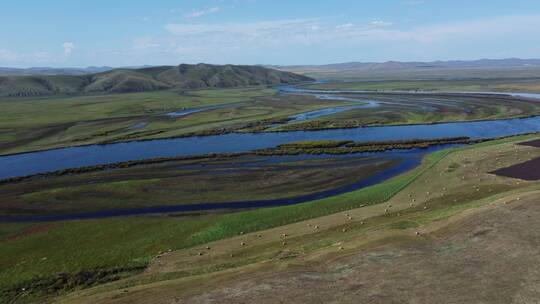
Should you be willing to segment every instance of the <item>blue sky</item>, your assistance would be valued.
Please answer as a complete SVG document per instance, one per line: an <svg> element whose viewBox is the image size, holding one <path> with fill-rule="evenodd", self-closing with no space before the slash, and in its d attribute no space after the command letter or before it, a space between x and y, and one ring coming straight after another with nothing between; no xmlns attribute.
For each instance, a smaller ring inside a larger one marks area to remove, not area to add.
<svg viewBox="0 0 540 304"><path fill-rule="evenodd" d="M211 63L258 64L317 64L356 61L385 61L389 60L412 61L519 57L524 58L540 58L540 1L462 0L380 0L376 1L238 0L152 0L91 0L0 0L0 66L19 67L42 66L117 66L150 65L207 62Z"/></svg>

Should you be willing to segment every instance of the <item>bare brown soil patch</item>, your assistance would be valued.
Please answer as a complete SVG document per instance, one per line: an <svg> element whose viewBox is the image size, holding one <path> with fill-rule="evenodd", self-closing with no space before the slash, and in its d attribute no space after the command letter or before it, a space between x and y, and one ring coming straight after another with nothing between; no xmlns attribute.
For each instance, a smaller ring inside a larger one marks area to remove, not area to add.
<svg viewBox="0 0 540 304"><path fill-rule="evenodd" d="M7 240L11 241L14 240L20 239L27 236L35 234L47 232L48 231L54 227L54 224L50 223L52 224L47 224L29 227L21 232L14 235L8 237Z"/></svg>
<svg viewBox="0 0 540 304"><path fill-rule="evenodd" d="M538 139L534 140L525 142L519 143L519 145L529 146L533 147L540 148L540 139Z"/></svg>
<svg viewBox="0 0 540 304"><path fill-rule="evenodd" d="M492 172L494 174L507 177L517 178L525 180L540 180L540 158L535 158L535 159L519 164L505 168L500 169Z"/></svg>

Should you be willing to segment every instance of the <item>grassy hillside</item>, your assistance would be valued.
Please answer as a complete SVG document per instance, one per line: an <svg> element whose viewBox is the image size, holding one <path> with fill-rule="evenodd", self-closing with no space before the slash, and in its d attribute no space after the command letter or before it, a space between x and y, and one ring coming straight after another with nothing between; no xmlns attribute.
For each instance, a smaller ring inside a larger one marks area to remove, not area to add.
<svg viewBox="0 0 540 304"><path fill-rule="evenodd" d="M135 69L117 69L101 73L85 75L45 75L23 76L0 76L0 97L18 97L92 93L120 93L153 91L174 88L182 89L205 88L224 88L257 85L268 85L286 83L294 83L312 80L308 77L256 66L214 65L202 64L192 65L182 64L178 66L166 66Z"/></svg>

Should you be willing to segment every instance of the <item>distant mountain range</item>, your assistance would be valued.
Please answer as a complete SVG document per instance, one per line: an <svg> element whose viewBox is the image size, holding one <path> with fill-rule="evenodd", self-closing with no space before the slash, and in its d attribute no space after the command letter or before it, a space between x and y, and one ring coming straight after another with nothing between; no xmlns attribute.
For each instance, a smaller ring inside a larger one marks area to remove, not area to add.
<svg viewBox="0 0 540 304"><path fill-rule="evenodd" d="M340 80L368 80L433 79L450 79L511 77L509 78L524 77L540 77L540 59L526 59L510 58L508 59L486 59L467 61L456 60L452 61L410 62L389 61L380 63L376 62L354 62L320 65L266 66L268 67L309 76L317 79Z"/></svg>
<svg viewBox="0 0 540 304"><path fill-rule="evenodd" d="M115 68L105 66L103 67L97 67L75 68L61 68L43 67L21 68L14 68L0 67L0 75L82 75L96 73L106 72Z"/></svg>
<svg viewBox="0 0 540 304"><path fill-rule="evenodd" d="M421 69L454 68L501 68L524 67L540 67L540 59L526 59L510 58L508 59L484 59L468 61L455 60L451 61L414 62L409 62L389 61L380 63L374 62L354 62L319 65L292 65L288 66L270 65L266 65L269 67L284 70L307 70L311 69L322 70L363 70L367 71L386 70Z"/></svg>
<svg viewBox="0 0 540 304"><path fill-rule="evenodd" d="M153 91L167 89L223 88L256 85L267 85L304 82L314 80L309 77L259 66L219 65L200 64L194 65L182 64L178 66L159 66L155 67L114 69L96 73L78 75L68 74L59 74L62 72L77 73L94 69L107 69L105 68L91 68L75 70L71 69L55 69L51 70L41 69L42 74L24 75L8 75L0 76L0 96L18 97L75 94L102 93L119 93Z"/></svg>
<svg viewBox="0 0 540 304"><path fill-rule="evenodd" d="M369 62L355 62L319 65L276 66L274 65L258 66L236 65L184 64L177 66L154 66L120 68L102 67L72 68L32 68L24 69L0 68L0 96L36 96L81 94L142 92L176 88L180 89L236 87L254 85L267 85L310 81L315 79L344 80L431 79L458 79L469 78L540 77L540 59L511 59L485 59L470 61L458 61L408 62L390 61L381 63Z"/></svg>

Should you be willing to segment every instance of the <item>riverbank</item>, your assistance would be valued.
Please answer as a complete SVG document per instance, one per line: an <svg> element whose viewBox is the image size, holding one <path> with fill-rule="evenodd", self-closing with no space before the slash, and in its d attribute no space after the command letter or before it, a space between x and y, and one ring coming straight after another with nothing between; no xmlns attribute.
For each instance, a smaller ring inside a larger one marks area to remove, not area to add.
<svg viewBox="0 0 540 304"><path fill-rule="evenodd" d="M456 137L454 138L419 139L399 141L377 142L357 142L345 140L339 141L328 140L324 141L295 142L279 145L273 148L237 153L217 153L197 155L169 157L163 157L128 161L90 166L71 168L66 169L4 179L0 179L0 185L35 179L39 179L103 171L107 170L122 169L138 166L157 164L176 161L230 159L237 158L241 156L276 156L291 155L312 154L319 155L324 154L331 155L364 153L367 152L382 152L394 150L409 150L417 148L420 149L440 145L449 145L470 144L480 142L483 140L473 140L467 137Z"/></svg>
<svg viewBox="0 0 540 304"><path fill-rule="evenodd" d="M285 88L274 89L257 87L225 90L202 90L180 95L172 91L108 96L88 96L81 99L67 98L24 99L20 101L0 100L0 104L5 104L5 109L0 116L0 151L5 155L32 151L36 152L58 148L78 147L87 145L219 135L256 132L278 132L371 127L375 126L433 124L440 123L493 120L540 115L540 105L529 99L497 95L468 93L456 94L432 93L381 93L373 92L361 95L320 91L319 93L297 90L290 92ZM13 119L24 114L27 108L32 108L32 113L25 113L35 118L29 121ZM178 109L184 109L192 114L175 117L168 115ZM84 109L78 112L71 112L74 105ZM99 111L92 107L102 105Z"/></svg>
<svg viewBox="0 0 540 304"><path fill-rule="evenodd" d="M538 156L539 149L514 145L514 143L536 138L536 134L488 142L435 153L424 160L422 166L408 173L371 187L327 199L286 207L260 209L228 215L192 218L156 217L134 217L83 221L59 222L47 228L47 234L38 232L3 243L0 247L0 264L6 265L0 273L0 290L11 290L9 286L26 286L27 279L53 273L57 268L71 275L86 269L106 269L111 267L153 264L147 274L100 287L79 292L75 298L81 301L94 299L92 295L123 297L129 297L142 287L154 295L148 288L166 286L168 282L179 288L157 289L163 297L178 296L174 291L191 290L197 286L204 287L197 278L219 281L221 271L239 271L242 275L246 269L254 269L271 261L293 261L311 254L354 250L353 238L371 231L405 231L414 237L414 230L426 223L440 219L474 206L474 202L495 196L528 189L532 184L528 182L515 183L512 179L491 176L487 172L502 166L508 166L517 162L516 155ZM24 299L51 297L59 291L34 289L23 291L17 289L14 294ZM42 224L16 227L2 235L7 238ZM37 242L42 245L39 250L31 250ZM178 285L176 280L186 281L186 285ZM291 258L275 260L275 256ZM224 240L212 243L206 243L220 239ZM272 230L261 230L276 227Z"/></svg>
<svg viewBox="0 0 540 304"><path fill-rule="evenodd" d="M0 165L3 169L0 173L0 178L4 179L80 167L88 167L137 160L159 158L192 156L196 155L242 153L250 151L266 149L291 142L303 141L336 140L350 140L359 142L407 140L414 139L430 139L461 136L468 137L474 140L501 137L529 133L540 132L540 116L530 118L474 122L449 123L445 124L376 127L369 127L358 129L342 129L307 132L237 133L215 136L193 137L159 140L84 146L5 156L0 157Z"/></svg>
<svg viewBox="0 0 540 304"><path fill-rule="evenodd" d="M304 97L300 96L291 100L287 97L281 96L274 89L266 87L250 87L238 89L193 90L185 94L174 91L168 91L61 98L57 97L13 99L0 98L0 104L3 110L0 114L0 153L7 154L118 141L163 138L212 133L217 134L213 130L246 127L269 120L278 120L303 112L335 106L348 105L348 102L320 100L310 96ZM210 110L179 117L171 117L166 114L183 108L194 110L206 107L217 107Z"/></svg>
<svg viewBox="0 0 540 304"><path fill-rule="evenodd" d="M170 213L191 214L236 212L245 209L294 204L319 198L328 197L362 188L405 171L416 165L424 151L411 151L402 153L339 155L262 156L253 154L244 154L231 156L219 155L191 158L176 158L164 160L153 160L63 171L46 176L42 175L0 185L0 200L5 202L0 208L0 222L22 222L55 221ZM242 184L242 192L232 191L238 184Z"/></svg>
<svg viewBox="0 0 540 304"><path fill-rule="evenodd" d="M382 81L354 81L342 82L338 81L303 85L304 88L318 90L346 90L397 91L408 91L412 92L421 91L437 92L444 91L473 92L486 92L490 91L495 93L518 92L540 93L540 78L536 77L507 78L497 79L479 79L429 80L404 80L398 81L394 80Z"/></svg>
<svg viewBox="0 0 540 304"><path fill-rule="evenodd" d="M479 139L473 140L468 137L456 137L452 138L416 139L381 142L365 142L343 141L317 141L295 142L280 145L274 148L253 151L257 155L289 155L312 154L318 155L322 154L335 155L374 152L382 152L396 150L425 149L430 147L444 145L458 145L478 143L489 139Z"/></svg>
<svg viewBox="0 0 540 304"><path fill-rule="evenodd" d="M167 217L152 218L138 217L81 221L60 222L48 229L46 234L37 233L11 240L8 246L0 246L0 262L11 266L0 271L0 298L11 296L20 297L21 291L20 286L41 286L45 288L29 289L21 292L28 297L41 297L56 293L42 284L29 283L29 278L35 278L38 273L51 273L51 269L58 269L60 259L64 261L61 268L64 272L71 273L89 269L97 270L106 269L113 265L121 265L125 268L137 267L148 265L156 251L165 252L169 249L185 248L215 240L290 223L339 211L381 202L404 187L431 164L444 154L439 153L437 158L430 158L422 167L386 183L378 184L372 187L331 198L292 206L259 209L226 215L216 215L187 219L178 219ZM77 247L67 245L56 251L49 250L60 239L66 244L78 243ZM39 251L27 252L25 248L36 245L36 239L44 238ZM86 238L89 233L94 235L94 240L100 239L99 246ZM101 258L106 247L108 253L115 252L106 259ZM98 227L102 232L96 235L108 234L103 238L95 238ZM66 261L67 256L80 256L74 259ZM28 226L21 226L22 231L29 230ZM28 264L20 264L20 260L28 260ZM81 255L92 257L88 259L81 259ZM16 229L7 236L19 233ZM66 256L66 250L70 250L71 254ZM17 290L11 289L10 286L17 286ZM9 262L2 259L10 257ZM78 241L85 239L84 244ZM174 237L170 234L174 231Z"/></svg>

